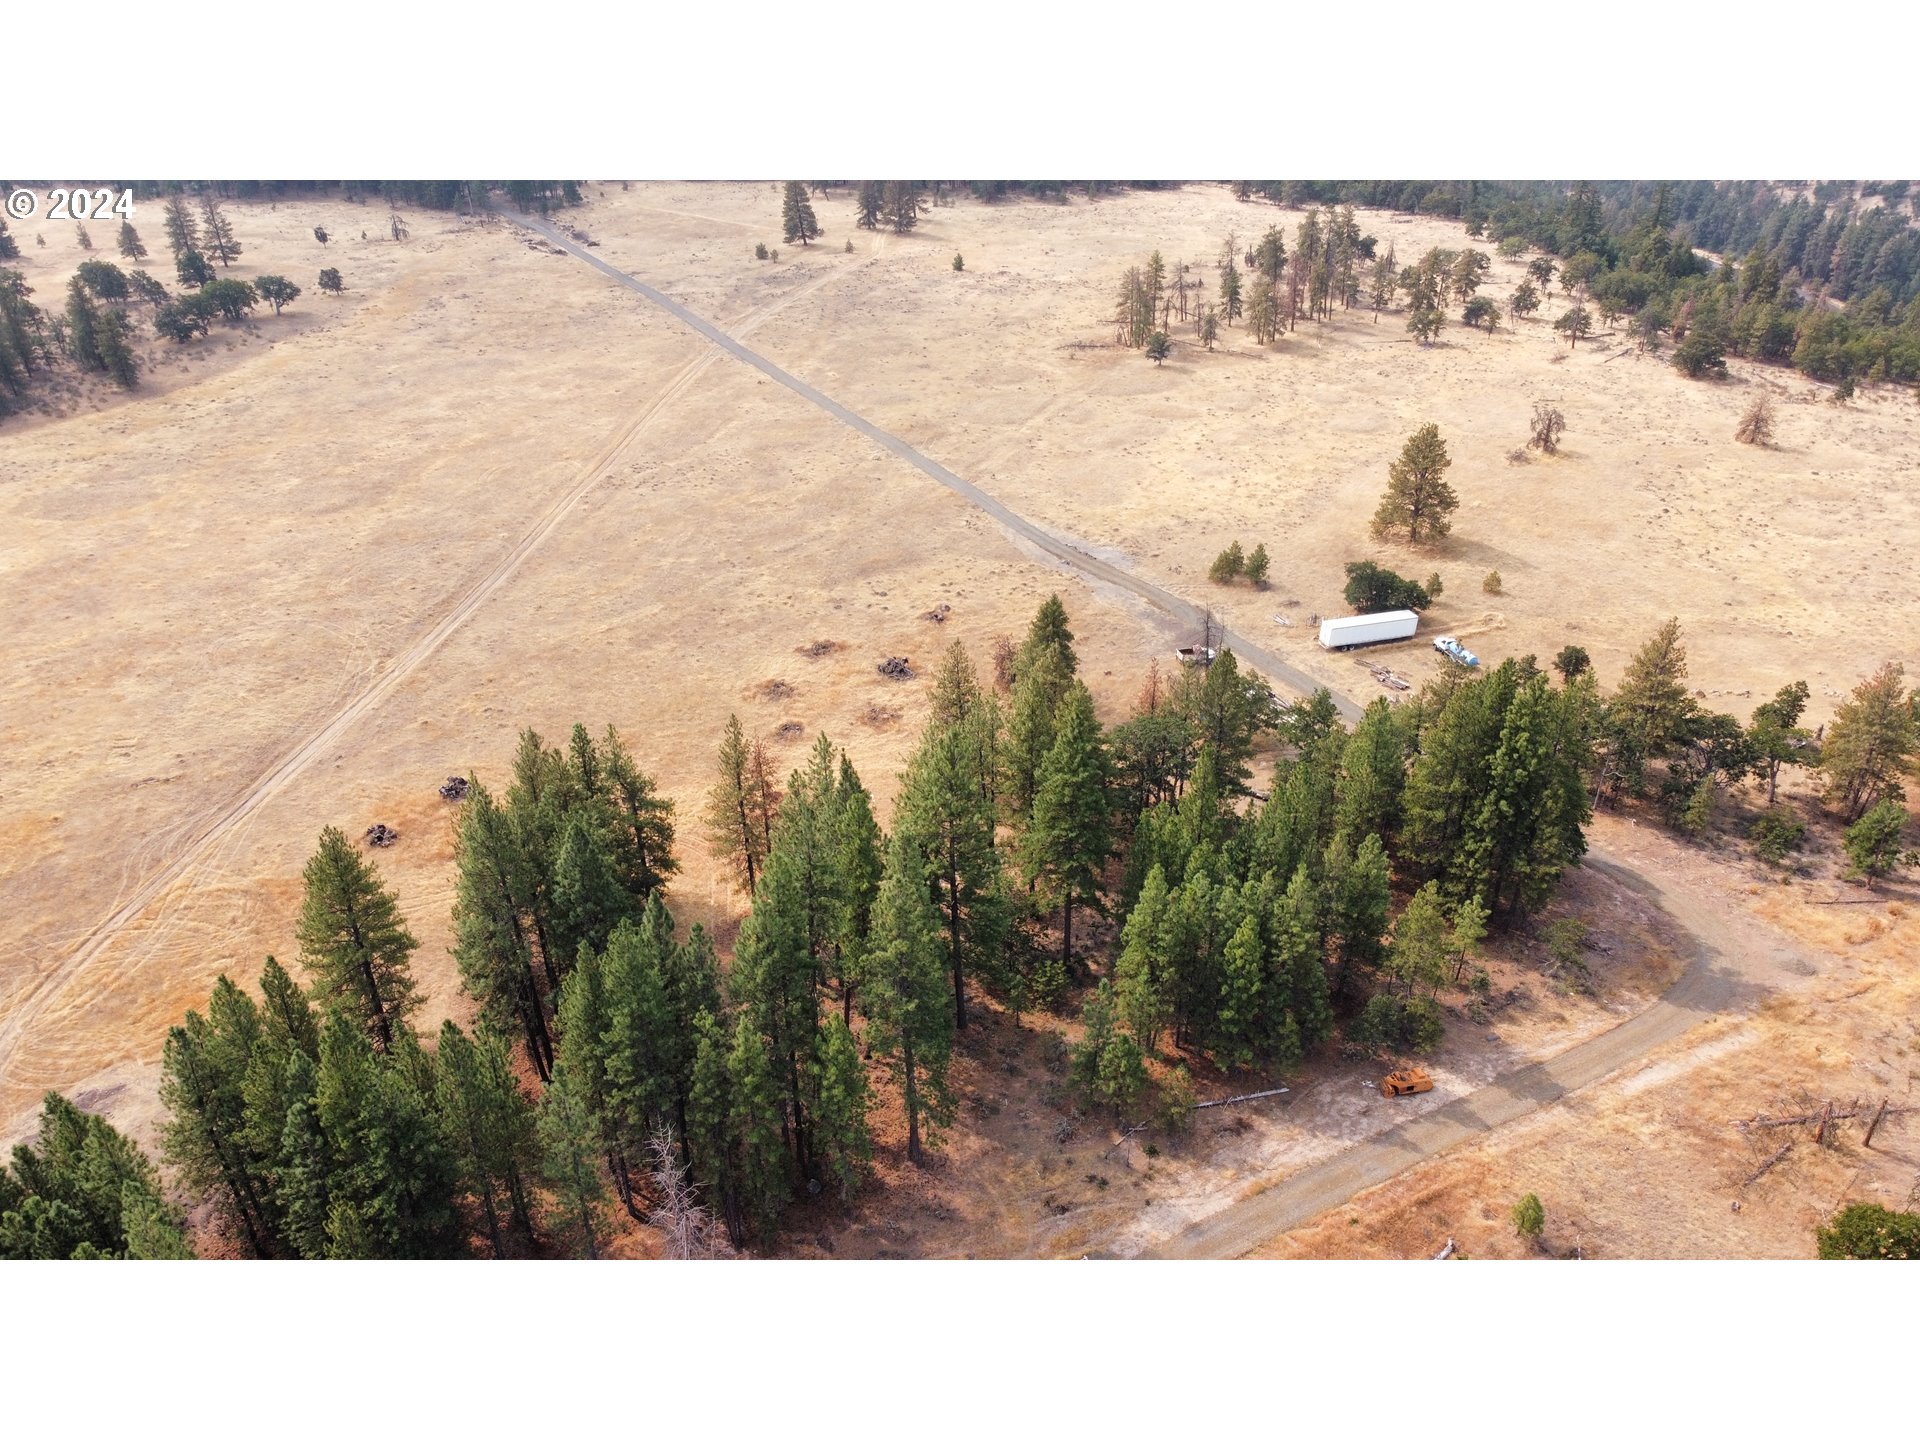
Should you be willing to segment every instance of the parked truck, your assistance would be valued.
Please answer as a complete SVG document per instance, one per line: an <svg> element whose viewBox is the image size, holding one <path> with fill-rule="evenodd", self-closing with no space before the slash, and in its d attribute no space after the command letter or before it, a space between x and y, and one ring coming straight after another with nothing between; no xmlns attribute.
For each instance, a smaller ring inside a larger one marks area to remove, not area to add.
<svg viewBox="0 0 1920 1440"><path fill-rule="evenodd" d="M1416 632L1419 618L1415 612L1405 609L1345 617L1331 618L1321 621L1319 643L1330 651L1411 638Z"/></svg>

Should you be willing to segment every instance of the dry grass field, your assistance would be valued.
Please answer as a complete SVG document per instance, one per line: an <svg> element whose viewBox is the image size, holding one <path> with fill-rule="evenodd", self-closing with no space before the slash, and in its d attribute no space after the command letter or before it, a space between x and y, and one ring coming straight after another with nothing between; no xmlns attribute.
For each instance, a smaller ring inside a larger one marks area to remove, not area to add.
<svg viewBox="0 0 1920 1440"><path fill-rule="evenodd" d="M252 977L266 952L290 956L300 868L322 826L394 825L402 840L377 856L415 931L426 1022L464 1013L447 950L451 813L434 788L456 770L500 780L522 724L560 740L574 720L617 726L681 808L676 914L730 933L741 907L706 854L697 817L718 732L730 709L765 737L787 721L845 744L885 810L925 708L925 685L875 673L890 653L928 664L955 638L979 657L1056 589L1072 614L1085 673L1113 719L1171 638L1140 608L1056 571L964 503L573 259L532 249L512 226L417 212L405 244L385 239L385 208L336 200L229 206L244 252L232 274L286 273L308 289L292 309L167 353L135 396L85 388L54 415L0 427L0 570L6 581L0 799L0 1133L14 1132L51 1085L150 1139L161 1037L222 969ZM1810 680L1812 724L1878 662L1916 655L1905 579L1920 530L1920 404L1888 392L1837 408L1800 376L1739 366L1726 385L1695 384L1605 335L1570 355L1542 320L1490 336L1452 325L1431 348L1358 310L1256 349L1237 326L1210 355L1184 334L1164 367L1106 343L1113 288L1152 248L1210 271L1222 238L1300 219L1207 185L1068 203L937 207L905 238L854 231L850 191L815 201L826 236L756 263L753 244L779 245L778 186L603 183L566 216L626 268L1047 527L1227 615L1298 665L1364 700L1369 676L1312 646L1304 616L1340 611L1341 564L1366 555L1448 587L1423 628L1459 633L1488 660L1584 644L1608 683L1659 620L1678 614L1707 701L1742 714L1786 680ZM1427 419L1449 439L1462 505L1451 541L1420 554L1369 540L1366 524L1399 444ZM79 258L69 225L21 224L22 267L50 311ZM1274 554L1274 589L1218 591L1203 579L1211 556L1234 537ZM1366 213L1361 226L1407 258L1465 241L1456 224ZM1570 420L1562 457L1510 465L1534 399L1551 396ZM1778 449L1736 445L1736 417L1758 387L1779 396ZM1599 1004L1515 1048L1534 1054L1605 1018ZM157 205L135 220L167 272ZM921 1254L985 1248L965 1225ZM1431 664L1419 643L1389 657L1416 678ZM1497 260L1490 292L1502 302L1521 265ZM317 292L320 265L343 270L346 295ZM798 650L822 638L845 647L813 660Z"/></svg>

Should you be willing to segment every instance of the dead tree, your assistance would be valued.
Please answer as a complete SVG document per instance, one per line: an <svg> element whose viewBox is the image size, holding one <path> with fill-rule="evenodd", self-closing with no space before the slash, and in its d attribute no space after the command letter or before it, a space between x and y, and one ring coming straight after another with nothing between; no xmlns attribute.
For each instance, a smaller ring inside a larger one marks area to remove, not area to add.
<svg viewBox="0 0 1920 1440"><path fill-rule="evenodd" d="M1774 416L1770 399L1764 393L1755 398L1744 414L1736 430L1735 439L1741 443L1766 447L1772 445Z"/></svg>

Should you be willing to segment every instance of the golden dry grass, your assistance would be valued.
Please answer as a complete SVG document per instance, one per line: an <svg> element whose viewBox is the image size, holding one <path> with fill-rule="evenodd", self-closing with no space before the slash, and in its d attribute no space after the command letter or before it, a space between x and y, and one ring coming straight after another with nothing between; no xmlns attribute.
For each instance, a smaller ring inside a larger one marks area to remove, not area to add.
<svg viewBox="0 0 1920 1440"><path fill-rule="evenodd" d="M873 672L888 653L926 662L957 638L978 658L1056 588L1073 614L1086 673L1111 717L1170 638L1132 604L1062 577L963 504L573 260L531 250L506 226L415 213L406 245L378 239L385 212L332 201L230 206L246 254L235 275L281 270L309 288L292 311L166 356L134 398L90 389L69 414L0 430L0 550L15 606L0 651L12 683L0 701L0 895L11 921L0 959L0 1017L37 1005L0 1078L0 1129L16 1128L46 1086L69 1088L146 1134L161 1034L224 968L251 977L265 952L288 954L299 869L321 825L394 824L403 840L377 857L415 928L428 1022L462 1011L447 946L450 811L433 790L453 770L501 780L518 727L616 723L682 808L677 914L728 933L740 904L706 857L696 819L716 733L731 709L761 736L786 724L845 743L885 808L924 710L924 688ZM1449 584L1428 625L1466 635L1487 659L1584 643L1609 680L1659 618L1681 615L1702 689L1734 709L1801 675L1815 683L1815 719L1898 639L1874 627L1918 530L1908 471L1920 437L1920 406L1874 396L1847 410L1798 402L1818 387L1773 371L1712 388L1596 344L1567 359L1542 323L1492 337L1453 328L1430 350L1356 311L1257 351L1236 328L1212 356L1182 342L1164 368L1101 342L1117 276L1157 245L1170 260L1211 261L1225 232L1298 220L1207 186L1086 203L933 209L908 238L852 233L849 195L819 201L824 241L756 264L752 243L777 241L778 193L766 185L603 185L574 215L606 257L733 329L791 370L1049 526L1223 610L1305 668L1365 697L1366 675L1270 617L1339 609L1340 565L1364 554ZM1427 418L1450 438L1463 505L1453 540L1429 556L1373 543L1364 528L1398 444ZM42 988L101 919L396 662L405 672L329 748L214 844L85 968ZM1231 537L1274 554L1274 590L1216 592L1203 571ZM1534 397L1551 394L1571 420L1564 457L1509 467ZM79 254L56 226L41 250L24 224L24 269L50 309ZM1369 214L1363 224L1405 258L1463 238L1452 224ZM1731 431L1754 385L1781 391L1780 449L1738 447ZM433 630L549 519L541 543L440 642ZM351 288L336 300L311 285L319 264L339 265ZM1498 602L1476 589L1490 567L1507 579ZM1417 646L1392 657L1415 676L1430 662ZM1495 298L1519 272L1497 261ZM159 214L138 220L157 249Z"/></svg>

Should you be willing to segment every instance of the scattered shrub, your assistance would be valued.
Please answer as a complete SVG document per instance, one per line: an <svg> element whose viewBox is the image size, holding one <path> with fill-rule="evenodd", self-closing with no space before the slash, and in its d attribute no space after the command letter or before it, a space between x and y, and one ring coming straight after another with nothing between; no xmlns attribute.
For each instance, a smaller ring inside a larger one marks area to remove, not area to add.
<svg viewBox="0 0 1920 1440"><path fill-rule="evenodd" d="M1920 1259L1920 1213L1895 1211L1875 1203L1861 1203L1846 1207L1835 1216L1830 1226L1821 1227L1816 1230L1817 1254L1823 1260L1848 1259Z"/></svg>
<svg viewBox="0 0 1920 1440"><path fill-rule="evenodd" d="M1514 1205L1511 1216L1516 1233L1523 1238L1537 1241L1544 1230L1544 1207L1536 1194L1530 1192Z"/></svg>
<svg viewBox="0 0 1920 1440"><path fill-rule="evenodd" d="M1484 592L1490 595L1499 595L1503 593L1503 584L1500 572L1494 570L1489 572L1483 580L1482 588Z"/></svg>
<svg viewBox="0 0 1920 1440"><path fill-rule="evenodd" d="M1799 849L1804 844L1807 827L1798 814L1790 806L1776 805L1757 818L1749 828L1749 837L1756 855L1767 863L1779 863L1792 851Z"/></svg>

